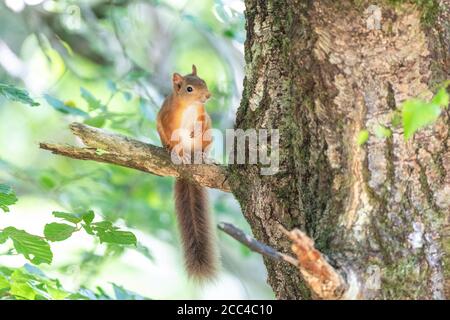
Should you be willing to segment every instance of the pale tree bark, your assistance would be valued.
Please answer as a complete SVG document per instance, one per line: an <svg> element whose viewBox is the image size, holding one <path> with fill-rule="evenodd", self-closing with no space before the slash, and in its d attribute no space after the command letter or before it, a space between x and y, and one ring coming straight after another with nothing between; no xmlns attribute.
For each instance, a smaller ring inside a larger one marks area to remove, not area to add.
<svg viewBox="0 0 450 320"><path fill-rule="evenodd" d="M53 153L80 160L89 160L118 165L161 176L179 177L182 176L198 183L206 187L219 189L226 192L230 191L226 175L225 167L213 163L209 164L176 165L172 162L171 157L167 151L163 148L152 145L118 134L79 123L73 123L69 126L74 135L78 137L84 145L80 147L75 146L47 143L40 143L40 148L51 151Z"/></svg>
<svg viewBox="0 0 450 320"><path fill-rule="evenodd" d="M405 99L418 96L430 98L438 83L449 78L450 0L434 1L435 6L417 7L405 1L394 7L387 1L379 5L382 14L381 29L370 29L367 24L369 1L268 1L246 0L247 38L245 47L246 69L243 97L236 119L236 128L280 129L280 172L273 176L261 176L259 166L235 165L230 167L229 183L257 239L283 252L290 252L291 241L280 231L279 224L289 229L298 228L315 241L315 246L345 280L345 291L331 298L400 299L444 299L447 274L445 270L450 194L449 112L448 108L435 124L416 133L412 140L405 141L402 129L391 125L392 114ZM309 290L311 283L292 265L266 258L270 284L279 299L305 299L318 297ZM358 147L356 141L359 131L366 128L372 131L377 124L392 128L391 138L378 138L372 134L365 145Z"/></svg>

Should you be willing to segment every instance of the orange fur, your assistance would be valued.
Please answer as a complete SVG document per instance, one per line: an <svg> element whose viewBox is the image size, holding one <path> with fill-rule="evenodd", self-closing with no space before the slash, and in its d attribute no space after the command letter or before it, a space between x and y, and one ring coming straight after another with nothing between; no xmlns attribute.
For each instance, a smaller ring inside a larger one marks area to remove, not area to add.
<svg viewBox="0 0 450 320"><path fill-rule="evenodd" d="M182 178L178 178L175 184L175 207L177 214L177 219L184 253L185 265L189 276L197 280L207 280L213 277L217 268L217 259L212 228L208 211L208 202L206 190L197 184ZM205 82L197 76L197 71L194 65L192 73L183 77L176 72L173 76L173 92L165 99L157 117L157 129L162 143L170 152L180 141L172 141L171 138L175 130L182 128L192 131L196 122L200 122L202 136L211 126L211 120L205 109L204 104L210 95ZM202 139L200 146L202 153L206 150L211 141ZM189 87L193 88L190 93Z"/></svg>

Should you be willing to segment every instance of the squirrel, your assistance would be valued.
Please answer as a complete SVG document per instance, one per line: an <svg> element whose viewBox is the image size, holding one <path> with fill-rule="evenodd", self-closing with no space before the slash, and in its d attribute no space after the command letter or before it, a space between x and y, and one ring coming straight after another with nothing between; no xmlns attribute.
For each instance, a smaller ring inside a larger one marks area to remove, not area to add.
<svg viewBox="0 0 450 320"><path fill-rule="evenodd" d="M197 76L197 68L193 64L192 73L182 76L178 73L174 73L172 78L173 88L172 93L165 99L157 116L157 130L163 146L171 153L176 152L182 159L186 160L186 145L189 151L200 152L204 157L211 141L204 138L205 131L211 129L211 120L205 109L204 105L211 95L204 80ZM177 216L177 221L183 249L185 266L189 277L200 281L213 279L217 270L217 257L214 238L214 234L208 210L208 200L206 190L198 184L183 177L176 178L174 190L175 208ZM197 130L199 125L201 130Z"/></svg>

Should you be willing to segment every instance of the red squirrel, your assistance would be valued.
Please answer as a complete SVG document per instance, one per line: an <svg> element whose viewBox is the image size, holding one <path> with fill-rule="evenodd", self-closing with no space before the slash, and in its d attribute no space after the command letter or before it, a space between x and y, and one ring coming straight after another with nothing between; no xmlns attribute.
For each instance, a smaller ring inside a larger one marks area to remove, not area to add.
<svg viewBox="0 0 450 320"><path fill-rule="evenodd" d="M163 146L171 152L177 148L176 153L183 157L187 155L183 153L184 149L179 147L188 146L195 152L201 151L203 156L212 141L203 137L204 133L211 128L211 120L205 109L204 105L211 95L204 80L198 77L196 66L192 65L192 73L182 76L176 72L172 75L173 91L164 101L157 117L157 129ZM207 280L213 278L217 270L217 257L213 231L208 210L208 202L206 190L195 182L180 177L176 179L174 190L175 198L175 208L177 215L177 220L184 253L185 266L188 274L191 278L198 280Z"/></svg>

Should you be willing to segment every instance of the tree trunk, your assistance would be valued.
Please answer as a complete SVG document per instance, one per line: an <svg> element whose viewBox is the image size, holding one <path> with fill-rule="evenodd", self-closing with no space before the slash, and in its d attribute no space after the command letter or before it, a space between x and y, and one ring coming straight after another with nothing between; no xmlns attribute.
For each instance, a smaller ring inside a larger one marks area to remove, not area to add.
<svg viewBox="0 0 450 320"><path fill-rule="evenodd" d="M260 176L260 165L234 165L230 167L229 183L257 239L270 245L282 252L289 252L291 243L278 229L279 223L288 229L298 228L314 239L316 248L328 257L332 265L341 273L347 284L345 298L384 299L445 299L445 231L448 227L450 192L449 114L448 108L435 124L416 133L413 139L405 141L402 130L391 125L392 113L405 99L418 96L430 99L437 83L449 78L450 0L421 2L426 5L417 7L404 1L395 7L387 1L378 6L382 13L381 30L370 26L374 14L368 1L312 1L246 0L247 36L245 55L247 65L243 96L235 126L242 129L257 128L280 129L280 171L272 176ZM265 259L269 275L268 280L278 299L314 299L295 267L283 262ZM356 144L358 133L366 128L372 131L377 124L392 128L392 137L379 139L373 134L361 148Z"/></svg>

